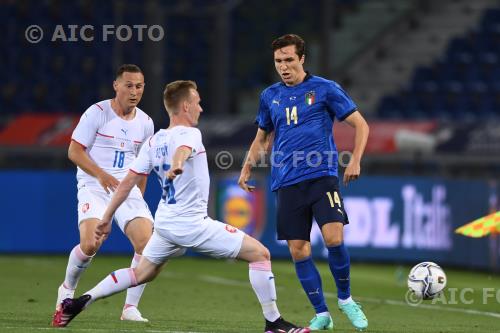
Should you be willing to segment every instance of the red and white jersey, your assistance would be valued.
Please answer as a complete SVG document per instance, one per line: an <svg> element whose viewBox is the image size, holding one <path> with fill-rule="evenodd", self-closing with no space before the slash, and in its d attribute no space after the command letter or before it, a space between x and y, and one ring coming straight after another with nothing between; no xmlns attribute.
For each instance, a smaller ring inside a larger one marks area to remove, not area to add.
<svg viewBox="0 0 500 333"><path fill-rule="evenodd" d="M188 220L195 220L207 216L207 207L210 182L206 152L202 142L201 132L196 127L176 126L172 128L160 130L143 145L137 158L130 167L131 171L140 174L148 174L154 169L158 176L163 192L156 214L155 223L157 225L171 221ZM191 155L184 164L183 173L179 175L172 181L166 177L166 171L170 169L175 151L182 146L186 146L192 149Z"/></svg>
<svg viewBox="0 0 500 333"><path fill-rule="evenodd" d="M134 118L130 120L126 120L118 116L111 107L111 100L106 100L97 103L89 107L81 117L79 122L72 135L73 140L86 148L91 159L102 169L119 180L123 179L127 174L130 164L136 157L140 148L145 140L154 133L154 125L152 119L140 109L136 107L136 114ZM78 185L78 189L83 186L92 187L102 187L95 177L89 175L78 167L77 175Z"/></svg>

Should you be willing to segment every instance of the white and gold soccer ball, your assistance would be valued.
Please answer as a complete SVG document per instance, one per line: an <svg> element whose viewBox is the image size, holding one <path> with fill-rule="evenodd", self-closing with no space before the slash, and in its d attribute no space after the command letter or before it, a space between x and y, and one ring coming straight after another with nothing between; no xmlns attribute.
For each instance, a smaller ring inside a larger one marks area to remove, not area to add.
<svg viewBox="0 0 500 333"><path fill-rule="evenodd" d="M442 268L434 262L423 262L414 266L410 271L407 282L409 288L418 298L427 299L432 299L439 295L443 291L446 286L447 280L446 276Z"/></svg>

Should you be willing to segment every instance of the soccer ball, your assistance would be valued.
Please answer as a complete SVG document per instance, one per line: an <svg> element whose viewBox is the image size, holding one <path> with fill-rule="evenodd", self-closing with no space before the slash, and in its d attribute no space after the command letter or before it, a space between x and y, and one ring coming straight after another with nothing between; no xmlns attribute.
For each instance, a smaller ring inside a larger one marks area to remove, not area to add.
<svg viewBox="0 0 500 333"><path fill-rule="evenodd" d="M442 292L446 285L447 281L446 275L440 266L432 262L423 262L414 266L410 271L407 282L409 288L417 297L425 299L432 299L439 295Z"/></svg>

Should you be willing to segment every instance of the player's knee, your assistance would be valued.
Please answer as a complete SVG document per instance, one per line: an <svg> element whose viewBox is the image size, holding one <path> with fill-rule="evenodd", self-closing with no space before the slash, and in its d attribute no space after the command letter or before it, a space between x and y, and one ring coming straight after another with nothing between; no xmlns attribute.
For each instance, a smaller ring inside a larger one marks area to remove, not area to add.
<svg viewBox="0 0 500 333"><path fill-rule="evenodd" d="M83 253L88 256L92 256L96 254L102 243L103 242L92 240L82 240L80 243L80 247Z"/></svg>
<svg viewBox="0 0 500 333"><path fill-rule="evenodd" d="M151 264L144 266L139 265L139 266L133 269L136 279L138 285L153 281L158 275L161 271L163 265L151 265Z"/></svg>
<svg viewBox="0 0 500 333"><path fill-rule="evenodd" d="M256 242L255 246L251 252L252 252L252 254L249 259L249 262L269 261L271 257L270 254L269 250L263 245L259 242Z"/></svg>
<svg viewBox="0 0 500 333"><path fill-rule="evenodd" d="M270 261L271 259L271 255L269 250L268 249L268 248L261 244L260 255L261 256L263 260L261 261Z"/></svg>
<svg viewBox="0 0 500 333"><path fill-rule="evenodd" d="M148 240L148 238L141 238L141 239L134 241L134 243L133 245L135 253L142 255L142 253L144 249L147 244Z"/></svg>
<svg viewBox="0 0 500 333"><path fill-rule="evenodd" d="M289 250L292 257L294 261L305 259L311 255L311 247L309 242L305 241L289 241L288 244Z"/></svg>
<svg viewBox="0 0 500 333"><path fill-rule="evenodd" d="M340 234L327 235L329 236L324 237L325 243L327 247L338 246L343 242L343 235L339 233Z"/></svg>
<svg viewBox="0 0 500 333"><path fill-rule="evenodd" d="M290 247L290 253L293 259L296 260L300 260L310 256L310 252L307 248L303 248L299 247L300 248L294 247Z"/></svg>
<svg viewBox="0 0 500 333"><path fill-rule="evenodd" d="M138 268L134 268L134 271L136 279L138 285L150 282L154 279L155 275L151 272L142 271L137 269Z"/></svg>
<svg viewBox="0 0 500 333"><path fill-rule="evenodd" d="M153 281L155 277L155 275L149 274L150 275L146 275L142 274L144 275L136 275L138 285L139 285Z"/></svg>

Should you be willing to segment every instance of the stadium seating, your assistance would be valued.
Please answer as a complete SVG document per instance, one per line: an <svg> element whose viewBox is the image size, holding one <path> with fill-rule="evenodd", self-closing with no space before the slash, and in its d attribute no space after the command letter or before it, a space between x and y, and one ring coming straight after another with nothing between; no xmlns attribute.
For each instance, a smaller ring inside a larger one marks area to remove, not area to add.
<svg viewBox="0 0 500 333"><path fill-rule="evenodd" d="M96 26L109 23L113 21L112 2L100 2L96 11L97 2L85 1L74 3L60 1L42 2L12 1L3 1L0 5L0 20L5 23L7 29L0 43L2 50L0 57L5 69L7 79L0 85L0 103L3 114L15 115L26 112L64 112L81 113L89 106L90 101L109 96L111 89L109 79L113 74L112 62L103 60L109 59L113 51L113 43L101 43L97 46L82 40L71 42L51 41L56 26L83 25L91 22ZM24 33L27 26L37 24L44 30L44 38L38 43L27 43ZM108 89L101 89L101 82L108 82ZM70 31L66 27L67 38L70 38Z"/></svg>
<svg viewBox="0 0 500 333"><path fill-rule="evenodd" d="M500 118L500 8L486 10L478 27L465 36L451 39L445 53L430 66L416 68L408 87L381 99L378 108L378 116L388 119L411 119L432 118L444 120L476 120L496 118Z"/></svg>

